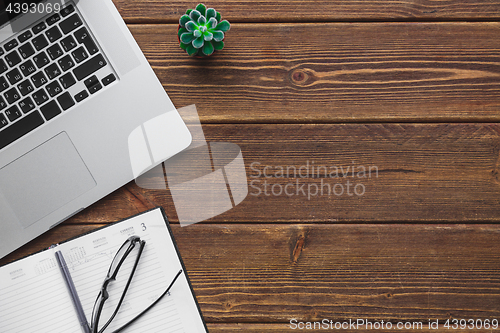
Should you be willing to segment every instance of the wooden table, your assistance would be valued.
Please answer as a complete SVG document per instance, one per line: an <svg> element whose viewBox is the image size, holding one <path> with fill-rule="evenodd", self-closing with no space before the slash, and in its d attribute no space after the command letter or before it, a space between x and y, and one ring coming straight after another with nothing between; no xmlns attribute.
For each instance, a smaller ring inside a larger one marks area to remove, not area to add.
<svg viewBox="0 0 500 333"><path fill-rule="evenodd" d="M177 47L177 19L197 2L157 0L114 0L118 8L176 107L196 104L207 140L231 142L241 146L249 182L255 180L246 199L233 209L207 221L187 227L180 227L169 191L144 190L133 181L2 260L1 265L68 238L159 205L164 207L172 222L175 236L210 332L293 332L292 318L304 323L326 319L341 322L360 319L375 322L408 323L423 322L423 331L428 331L428 320L441 319L440 331L446 331L446 319L500 319L500 3L496 1L452 1L410 0L394 1L240 1L224 0L207 2L233 24L226 36L226 48L208 60L190 58ZM337 188L336 194L311 195L306 189L326 184ZM347 177L332 178L311 166L343 170ZM289 192L275 195L289 183L303 185L304 193L289 186ZM357 177L361 167L373 167L371 177ZM288 176L272 175L281 167L290 167ZM351 195L347 194L347 181L351 181ZM269 192L256 195L266 185ZM355 176L345 171L356 167ZM293 167L304 172L292 175Z"/></svg>

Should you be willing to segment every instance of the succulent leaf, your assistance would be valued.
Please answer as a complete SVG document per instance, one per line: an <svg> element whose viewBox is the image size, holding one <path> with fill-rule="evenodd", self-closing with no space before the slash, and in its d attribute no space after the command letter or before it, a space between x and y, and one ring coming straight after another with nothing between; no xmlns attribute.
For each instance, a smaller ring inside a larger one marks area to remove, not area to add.
<svg viewBox="0 0 500 333"><path fill-rule="evenodd" d="M206 15L206 6L203 4L201 3L197 5L196 8L197 11L200 12L201 15L204 16Z"/></svg>
<svg viewBox="0 0 500 333"><path fill-rule="evenodd" d="M187 44L186 50L188 54L188 55L192 56L196 54L198 51L197 47L196 49L192 44Z"/></svg>
<svg viewBox="0 0 500 333"><path fill-rule="evenodd" d="M206 18L204 17L206 16L200 16L197 21L199 25L205 25L207 22Z"/></svg>
<svg viewBox="0 0 500 333"><path fill-rule="evenodd" d="M192 19L187 15L185 13L179 20L179 22L180 26L184 28L186 23Z"/></svg>
<svg viewBox="0 0 500 333"><path fill-rule="evenodd" d="M217 50L222 50L224 46L224 42L222 41L219 42L215 41L210 42L212 43L216 51Z"/></svg>
<svg viewBox="0 0 500 333"><path fill-rule="evenodd" d="M218 12L216 12L216 17L215 17L218 23L219 22L221 21L221 14Z"/></svg>
<svg viewBox="0 0 500 333"><path fill-rule="evenodd" d="M230 28L230 24L227 20L223 20L218 24L217 25L215 29L220 30L224 32L229 30Z"/></svg>
<svg viewBox="0 0 500 333"><path fill-rule="evenodd" d="M201 36L197 38L192 41L192 45L196 48L198 49L201 48L204 44L204 40L203 36Z"/></svg>
<svg viewBox="0 0 500 333"><path fill-rule="evenodd" d="M208 20L207 25L207 27L210 29L214 29L217 25L217 20L213 17L212 17Z"/></svg>
<svg viewBox="0 0 500 333"><path fill-rule="evenodd" d="M193 9L188 9L186 12L187 15L189 15L192 10L193 12Z"/></svg>
<svg viewBox="0 0 500 333"><path fill-rule="evenodd" d="M206 12L206 13L205 17L206 15L207 20L210 20L210 18L215 18L216 16L216 12L214 8L208 8Z"/></svg>
<svg viewBox="0 0 500 333"><path fill-rule="evenodd" d="M195 10L193 10L189 15L192 21L196 22L201 15L201 13L199 11Z"/></svg>
<svg viewBox="0 0 500 333"><path fill-rule="evenodd" d="M191 21L190 21L185 24L185 28L190 32L191 32L195 31L198 27L195 22Z"/></svg>
<svg viewBox="0 0 500 333"><path fill-rule="evenodd" d="M203 54L205 54L207 56L211 55L214 51L214 47L211 42L206 42L208 43L205 43L202 49Z"/></svg>
<svg viewBox="0 0 500 333"><path fill-rule="evenodd" d="M205 33L204 34L204 40L208 42L212 40L213 40L213 33L212 33L208 31Z"/></svg>
<svg viewBox="0 0 500 333"><path fill-rule="evenodd" d="M224 38L224 33L222 31L218 30L214 31L213 32L213 39L218 42L222 41Z"/></svg>
<svg viewBox="0 0 500 333"><path fill-rule="evenodd" d="M188 32L184 33L180 36L180 41L185 44L188 44L192 42L196 37L195 38L194 33Z"/></svg>
<svg viewBox="0 0 500 333"><path fill-rule="evenodd" d="M184 28L179 28L178 33L179 38L183 33L189 32L188 31L188 30Z"/></svg>
<svg viewBox="0 0 500 333"><path fill-rule="evenodd" d="M196 30L192 33L195 38L201 37L203 35L201 31L200 30Z"/></svg>

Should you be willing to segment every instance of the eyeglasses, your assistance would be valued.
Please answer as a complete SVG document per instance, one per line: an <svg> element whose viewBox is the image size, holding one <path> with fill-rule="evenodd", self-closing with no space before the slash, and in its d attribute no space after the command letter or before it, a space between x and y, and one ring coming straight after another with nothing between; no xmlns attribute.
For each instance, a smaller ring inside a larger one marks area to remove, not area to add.
<svg viewBox="0 0 500 333"><path fill-rule="evenodd" d="M118 313L129 287L137 267L145 245L145 241L136 236L132 236L123 243L114 257L111 263L107 274L100 291L96 299L92 313L91 320L91 333L102 333L110 324ZM129 256L129 260L134 260L130 274L126 283L122 288L121 295L115 308L105 323L100 329L98 322L104 318L101 318L105 302L111 297L108 291L108 287L116 278L120 269ZM113 333L119 332L126 328L147 312L163 298L168 293L175 282L182 272L182 268L178 272L166 290L151 304L145 309L124 325L113 331Z"/></svg>

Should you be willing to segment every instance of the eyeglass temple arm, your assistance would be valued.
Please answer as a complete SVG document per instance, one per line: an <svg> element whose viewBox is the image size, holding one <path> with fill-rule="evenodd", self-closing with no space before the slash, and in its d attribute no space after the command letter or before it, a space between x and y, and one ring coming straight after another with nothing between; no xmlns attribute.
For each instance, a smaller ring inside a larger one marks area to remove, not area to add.
<svg viewBox="0 0 500 333"><path fill-rule="evenodd" d="M120 332L127 327L137 320L139 318L148 311L162 299L169 291L175 282L182 272L182 269L180 269L168 287L164 292L163 294L159 296L157 300L156 300L149 306L135 317L124 325L117 329L112 332L112 333L116 333Z"/></svg>
<svg viewBox="0 0 500 333"><path fill-rule="evenodd" d="M99 331L98 328L98 323L99 319L97 319L95 324L94 325L93 330L96 331L98 330L98 333L104 332L104 331L109 325L117 314L127 292L131 282L136 270L138 263L143 251L145 243L143 240L140 244L139 252L136 259L130 275L120 299L115 310L108 321L107 322ZM103 303L101 303L100 311L101 310L102 310ZM130 248L127 252L126 257L130 252ZM111 277L114 281L115 277L115 276ZM120 265L121 267L121 263L124 261L120 261ZM105 289L101 292L105 292L106 290Z"/></svg>

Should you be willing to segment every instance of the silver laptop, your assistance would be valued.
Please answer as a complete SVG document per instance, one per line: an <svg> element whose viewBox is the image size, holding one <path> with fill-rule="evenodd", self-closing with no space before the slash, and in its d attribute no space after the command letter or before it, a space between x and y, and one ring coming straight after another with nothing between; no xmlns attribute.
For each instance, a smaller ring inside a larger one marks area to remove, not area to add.
<svg viewBox="0 0 500 333"><path fill-rule="evenodd" d="M85 208L138 176L133 163L145 170L189 146L192 137L113 4L111 0L13 0L4 2L0 34L0 258ZM155 147L161 146L161 156L155 156L149 165L132 161L138 148L148 146L147 130L141 130L142 125L161 118L163 129L153 135Z"/></svg>

